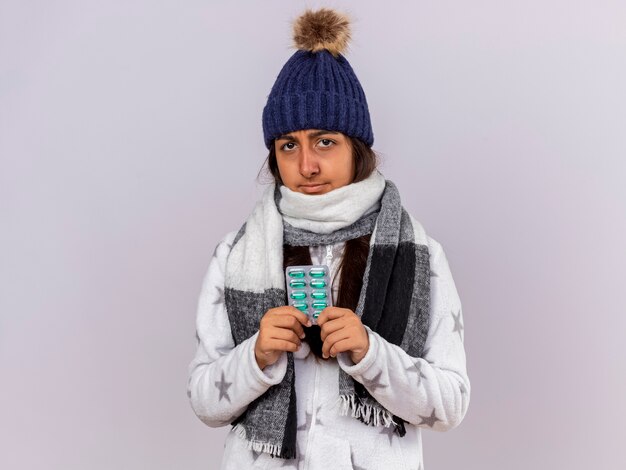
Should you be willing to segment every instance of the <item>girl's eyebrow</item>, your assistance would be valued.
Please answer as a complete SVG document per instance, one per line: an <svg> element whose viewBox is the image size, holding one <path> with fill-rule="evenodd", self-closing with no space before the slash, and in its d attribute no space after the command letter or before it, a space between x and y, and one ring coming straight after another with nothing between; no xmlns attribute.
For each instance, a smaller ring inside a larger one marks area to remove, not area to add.
<svg viewBox="0 0 626 470"><path fill-rule="evenodd" d="M326 134L337 134L339 133L335 131L325 130L320 130L316 131L313 131L308 134L309 137L317 137Z"/></svg>
<svg viewBox="0 0 626 470"><path fill-rule="evenodd" d="M337 134L339 133L335 131L325 130L316 130L318 131L313 131L309 133L308 132L308 137L312 138L320 136L326 134ZM290 134L286 134L278 137L277 140L297 141L298 139L292 135Z"/></svg>

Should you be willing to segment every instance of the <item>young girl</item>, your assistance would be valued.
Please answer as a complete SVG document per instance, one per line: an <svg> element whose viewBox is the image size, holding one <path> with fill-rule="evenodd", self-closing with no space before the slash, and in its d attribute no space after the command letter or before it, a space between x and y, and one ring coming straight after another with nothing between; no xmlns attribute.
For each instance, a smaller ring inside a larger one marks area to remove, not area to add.
<svg viewBox="0 0 626 470"><path fill-rule="evenodd" d="M242 226L226 234L216 247L202 285L197 314L197 352L189 367L188 395L195 414L210 427L233 426L226 439L221 469L278 468L305 469L423 469L421 429L445 431L460 425L469 407L470 390L464 347L464 327L460 300L442 247L401 204L397 187L376 168L372 129L364 91L343 53L350 38L348 17L333 10L322 9L315 12L307 10L294 24L295 52L279 73L263 112L264 141L269 150L268 167L274 178ZM285 268L313 264L329 266L332 304L323 309L315 320L287 300Z"/></svg>

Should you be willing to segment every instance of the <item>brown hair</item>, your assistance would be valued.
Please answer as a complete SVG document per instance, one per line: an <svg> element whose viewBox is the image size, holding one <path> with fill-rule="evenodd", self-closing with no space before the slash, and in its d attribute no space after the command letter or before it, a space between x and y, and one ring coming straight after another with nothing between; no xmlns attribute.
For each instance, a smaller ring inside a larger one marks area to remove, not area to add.
<svg viewBox="0 0 626 470"><path fill-rule="evenodd" d="M335 306L355 311L358 303L369 250L369 245L371 233L357 238L346 241L342 259L337 271L341 273L337 299ZM370 176L378 164L378 155L360 139L347 136L351 143L355 169L353 183L358 182ZM283 272L288 266L301 265L310 265L312 262L308 246L294 246L283 244ZM304 327L306 336L304 341L308 343L313 353L318 357L322 357L322 349L323 343L320 336L320 326L314 325L310 327ZM266 163L277 185L283 184L277 165L274 141L272 141Z"/></svg>

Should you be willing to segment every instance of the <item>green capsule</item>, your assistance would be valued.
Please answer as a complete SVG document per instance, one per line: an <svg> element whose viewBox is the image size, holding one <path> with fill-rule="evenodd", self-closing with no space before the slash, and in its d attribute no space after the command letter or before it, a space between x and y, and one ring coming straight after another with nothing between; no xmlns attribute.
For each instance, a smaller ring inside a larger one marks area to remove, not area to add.
<svg viewBox="0 0 626 470"><path fill-rule="evenodd" d="M317 311L314 311L313 316L316 320L318 318L321 312L321 310L316 310Z"/></svg>
<svg viewBox="0 0 626 470"><path fill-rule="evenodd" d="M302 311L306 312L308 308L308 304L305 302L295 302L293 305L293 306Z"/></svg>
<svg viewBox="0 0 626 470"><path fill-rule="evenodd" d="M290 284L289 284L291 288L303 288L306 286L306 282L303 280L299 280L293 279L295 280L290 280Z"/></svg>
<svg viewBox="0 0 626 470"><path fill-rule="evenodd" d="M303 278L305 275L305 273L303 269L296 269L289 271L289 276L293 278Z"/></svg>
<svg viewBox="0 0 626 470"><path fill-rule="evenodd" d="M323 291L314 291L311 293L311 297L314 299L325 299L327 296L326 292L322 290Z"/></svg>
<svg viewBox="0 0 626 470"><path fill-rule="evenodd" d="M291 296L291 298L300 300L306 298L306 292L302 291L292 291Z"/></svg>
<svg viewBox="0 0 626 470"><path fill-rule="evenodd" d="M314 278L321 278L325 276L325 269L323 268L313 268L309 270L309 275Z"/></svg>
<svg viewBox="0 0 626 470"><path fill-rule="evenodd" d="M310 281L310 286L314 288L322 288L326 287L326 283L324 280L320 279L314 279Z"/></svg>
<svg viewBox="0 0 626 470"><path fill-rule="evenodd" d="M312 303L312 307L315 309L322 309L326 307L327 307L327 303L324 301L316 301Z"/></svg>

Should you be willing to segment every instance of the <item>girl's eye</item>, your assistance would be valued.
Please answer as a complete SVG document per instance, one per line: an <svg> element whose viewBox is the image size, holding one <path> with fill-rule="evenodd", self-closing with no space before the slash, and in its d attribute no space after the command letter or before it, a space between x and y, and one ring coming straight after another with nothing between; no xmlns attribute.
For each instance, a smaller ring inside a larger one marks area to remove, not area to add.
<svg viewBox="0 0 626 470"><path fill-rule="evenodd" d="M320 142L324 144L322 147L328 147L335 143L332 140L328 139L321 139Z"/></svg>
<svg viewBox="0 0 626 470"><path fill-rule="evenodd" d="M287 148L286 147L286 146L294 144L294 142L288 142L284 144L283 144L281 148L281 150L289 150L293 149L291 147Z"/></svg>

